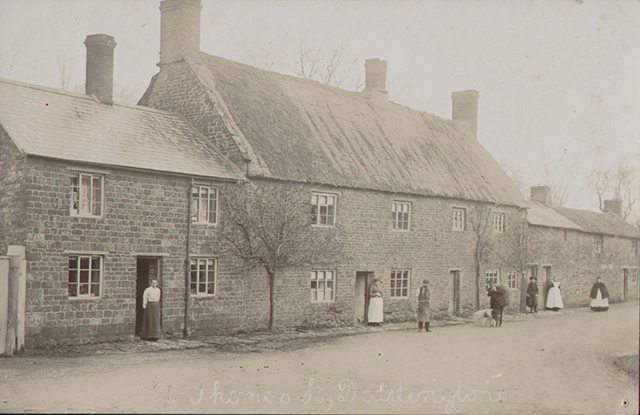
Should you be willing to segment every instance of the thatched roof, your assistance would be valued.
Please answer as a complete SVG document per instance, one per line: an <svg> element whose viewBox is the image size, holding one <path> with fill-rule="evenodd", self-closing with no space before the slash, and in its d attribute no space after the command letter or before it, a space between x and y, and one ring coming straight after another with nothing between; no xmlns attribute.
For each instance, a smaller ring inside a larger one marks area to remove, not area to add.
<svg viewBox="0 0 640 415"><path fill-rule="evenodd" d="M408 108L383 99L377 99L366 93L349 92L312 81L260 70L256 68L202 53L202 60L208 72L198 64L192 65L202 84L213 90L208 99L221 99L213 105L229 113L236 131L232 135L250 162L248 173L249 177L263 177L348 187L493 202L499 204L527 206L527 202L493 158L473 136L467 125Z"/></svg>
<svg viewBox="0 0 640 415"><path fill-rule="evenodd" d="M608 212L603 213L586 210L581 210L557 207L552 207L555 211L579 225L585 232L632 238L640 239L640 231L633 226L625 221L614 213Z"/></svg>
<svg viewBox="0 0 640 415"><path fill-rule="evenodd" d="M120 104L102 104L90 96L0 79L0 124L18 148L26 154L69 161L183 174L194 176L237 180L243 178L242 172L216 149L193 127L179 115L144 107Z"/></svg>

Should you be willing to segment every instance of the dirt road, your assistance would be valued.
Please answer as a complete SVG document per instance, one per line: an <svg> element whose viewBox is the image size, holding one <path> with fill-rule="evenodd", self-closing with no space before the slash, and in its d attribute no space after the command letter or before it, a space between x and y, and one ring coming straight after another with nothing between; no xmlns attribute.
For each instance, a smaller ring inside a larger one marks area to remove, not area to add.
<svg viewBox="0 0 640 415"><path fill-rule="evenodd" d="M606 313L595 313L585 309L569 310L561 314L507 323L499 329L470 324L437 328L431 333L420 333L416 330L384 331L343 338L334 342L295 351L240 354L214 353L207 349L141 354L109 355L78 358L26 358L0 359L0 407L2 412L122 412L233 413L472 413L476 414L549 413L595 414L638 413L638 382L611 364L613 357L638 354L638 308L636 304L614 304Z"/></svg>

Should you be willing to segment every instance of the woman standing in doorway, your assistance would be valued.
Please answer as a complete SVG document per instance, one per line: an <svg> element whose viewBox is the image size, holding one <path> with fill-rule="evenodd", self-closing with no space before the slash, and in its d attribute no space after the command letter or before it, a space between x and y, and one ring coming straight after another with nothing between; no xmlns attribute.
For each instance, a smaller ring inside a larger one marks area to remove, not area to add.
<svg viewBox="0 0 640 415"><path fill-rule="evenodd" d="M372 285L369 290L369 297L370 297L368 313L368 324L374 324L381 325L383 321L383 304L381 282L379 278L375 277Z"/></svg>
<svg viewBox="0 0 640 415"><path fill-rule="evenodd" d="M546 308L555 311L557 311L563 308L563 302L561 293L560 288L560 282L556 280L557 281L552 281L552 285L547 294Z"/></svg>
<svg viewBox="0 0 640 415"><path fill-rule="evenodd" d="M590 303L591 310L596 311L604 311L608 310L609 306L608 298L609 294L606 286L603 282L601 277L598 277L591 290L590 295L591 300Z"/></svg>
<svg viewBox="0 0 640 415"><path fill-rule="evenodd" d="M418 308L417 312L418 316L418 324L419 328L418 331L421 332L424 324L425 332L431 332L430 327L431 311L430 306L431 292L428 285L429 281L425 279L422 286L419 290L418 299Z"/></svg>
<svg viewBox="0 0 640 415"><path fill-rule="evenodd" d="M141 339L146 340L156 340L162 337L160 304L161 290L159 289L157 280L152 280L151 286L146 289L143 294L143 306L144 310L141 333Z"/></svg>

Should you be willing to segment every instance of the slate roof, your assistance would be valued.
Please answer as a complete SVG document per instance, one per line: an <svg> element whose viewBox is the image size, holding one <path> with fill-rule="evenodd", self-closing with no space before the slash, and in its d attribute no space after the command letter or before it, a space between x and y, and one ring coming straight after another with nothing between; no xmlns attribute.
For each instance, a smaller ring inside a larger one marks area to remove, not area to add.
<svg viewBox="0 0 640 415"><path fill-rule="evenodd" d="M530 201L530 207L527 211L527 222L532 225L557 228L561 229L582 230L582 228L578 225L549 207L548 207L541 203Z"/></svg>
<svg viewBox="0 0 640 415"><path fill-rule="evenodd" d="M251 159L248 170L248 177L261 177L366 189L483 201L526 207L528 203L497 163L475 138L466 124L445 119L385 100L373 99L369 94L346 91L313 81L261 70L250 66L201 53L202 64L189 63L216 108L231 118L233 137L246 158ZM142 100L142 104L152 91L148 90Z"/></svg>
<svg viewBox="0 0 640 415"><path fill-rule="evenodd" d="M69 161L183 174L209 178L242 179L242 172L206 140L201 134L179 115L144 107L121 104L108 105L99 103L93 97L19 82L0 79L0 123L20 150L26 154Z"/></svg>
<svg viewBox="0 0 640 415"><path fill-rule="evenodd" d="M640 231L633 226L625 221L614 213L608 212L603 213L586 210L581 210L558 207L553 207L554 210L580 226L585 232L640 239Z"/></svg>

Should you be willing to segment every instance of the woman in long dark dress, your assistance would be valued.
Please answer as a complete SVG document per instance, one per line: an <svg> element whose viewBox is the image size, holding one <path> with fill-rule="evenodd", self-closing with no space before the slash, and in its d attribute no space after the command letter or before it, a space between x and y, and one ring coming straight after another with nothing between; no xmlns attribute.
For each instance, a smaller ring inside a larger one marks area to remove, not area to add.
<svg viewBox="0 0 640 415"><path fill-rule="evenodd" d="M609 293L606 286L602 281L601 277L598 277L591 290L590 295L591 300L590 303L591 310L596 311L607 311L609 307L609 300L608 302Z"/></svg>
<svg viewBox="0 0 640 415"><path fill-rule="evenodd" d="M431 311L430 306L431 292L428 286L429 281L425 279L422 286L419 290L418 299L418 308L417 312L418 316L418 325L419 327L418 332L422 331L423 325L424 323L425 331L427 332L431 332L430 327Z"/></svg>
<svg viewBox="0 0 640 415"><path fill-rule="evenodd" d="M146 289L143 294L143 308L144 308L141 332L141 339L146 340L157 340L158 338L162 338L160 302L161 293L156 280L152 280L151 286Z"/></svg>
<svg viewBox="0 0 640 415"><path fill-rule="evenodd" d="M537 281L536 277L531 277L530 282L528 286L526 291L527 295L526 302L526 306L530 308L530 313L537 313L538 300L537 298L539 291L539 289L537 285Z"/></svg>

